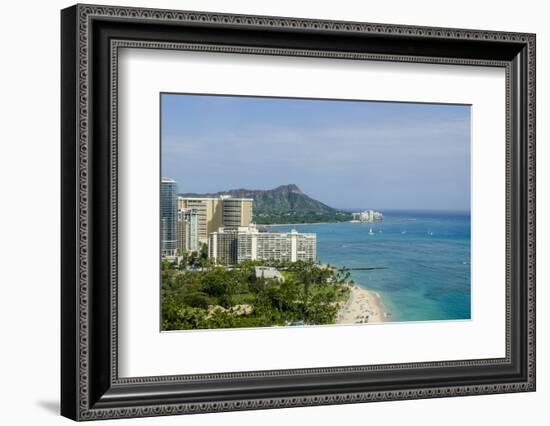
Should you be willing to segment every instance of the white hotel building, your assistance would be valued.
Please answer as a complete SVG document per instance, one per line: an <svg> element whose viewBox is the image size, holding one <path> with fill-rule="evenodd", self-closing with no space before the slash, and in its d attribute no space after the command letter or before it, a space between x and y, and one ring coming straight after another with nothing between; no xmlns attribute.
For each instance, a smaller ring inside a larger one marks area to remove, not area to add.
<svg viewBox="0 0 550 426"><path fill-rule="evenodd" d="M260 232L253 224L246 227L228 228L221 227L209 235L209 257L217 263L226 264L237 264L245 260L284 260L293 262L298 261L316 260L316 233L299 233L293 229L290 233L274 232Z"/></svg>

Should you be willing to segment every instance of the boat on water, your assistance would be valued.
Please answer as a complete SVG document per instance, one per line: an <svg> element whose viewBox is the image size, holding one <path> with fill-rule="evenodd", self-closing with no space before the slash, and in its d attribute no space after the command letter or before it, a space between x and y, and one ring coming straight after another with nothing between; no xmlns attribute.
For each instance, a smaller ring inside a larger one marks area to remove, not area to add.
<svg viewBox="0 0 550 426"><path fill-rule="evenodd" d="M370 227L369 231L369 235L374 235L374 233L372 229L372 227Z"/></svg>

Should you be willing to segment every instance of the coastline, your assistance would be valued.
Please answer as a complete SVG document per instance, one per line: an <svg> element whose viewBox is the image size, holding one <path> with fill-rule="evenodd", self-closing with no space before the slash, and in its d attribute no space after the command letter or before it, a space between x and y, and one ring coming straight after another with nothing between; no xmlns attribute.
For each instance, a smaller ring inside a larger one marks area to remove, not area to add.
<svg viewBox="0 0 550 426"><path fill-rule="evenodd" d="M329 224L348 223L352 223L349 221L341 221L339 222L317 222L299 223L295 223L275 224L257 224L258 227L262 226L263 227L270 227L291 226L301 226L314 225Z"/></svg>
<svg viewBox="0 0 550 426"><path fill-rule="evenodd" d="M388 322L389 321L379 294L373 291L365 289L354 284L350 284L350 295L348 301L343 304L340 309L337 317L336 324L353 324L376 323Z"/></svg>
<svg viewBox="0 0 550 426"><path fill-rule="evenodd" d="M257 226L262 227L271 227L292 226L302 226L313 225L336 224L346 223L357 224L366 224L381 223L383 220L375 221L368 221L346 220L348 221L326 222L318 222L296 223L274 224L257 224Z"/></svg>

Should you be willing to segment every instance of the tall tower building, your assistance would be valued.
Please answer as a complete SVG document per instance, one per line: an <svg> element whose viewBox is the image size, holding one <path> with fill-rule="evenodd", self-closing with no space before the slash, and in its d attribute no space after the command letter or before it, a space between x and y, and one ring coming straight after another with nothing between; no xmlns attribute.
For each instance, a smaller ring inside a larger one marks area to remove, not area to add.
<svg viewBox="0 0 550 426"><path fill-rule="evenodd" d="M252 221L252 210L253 200L246 198L233 198L225 196L217 197L184 197L180 196L177 201L178 209L191 209L197 212L198 228L198 238L200 243L207 243L210 234L216 231L221 227L235 228L249 225Z"/></svg>
<svg viewBox="0 0 550 426"><path fill-rule="evenodd" d="M163 177L161 181L160 192L160 236L161 256L163 257L176 255L177 243L177 183L172 179Z"/></svg>
<svg viewBox="0 0 550 426"><path fill-rule="evenodd" d="M177 205L178 210L192 210L196 212L198 224L198 237L199 243L207 243L209 233L214 231L217 227L222 226L221 213L221 205L219 205L219 199L214 198L196 197L178 197Z"/></svg>
<svg viewBox="0 0 550 426"><path fill-rule="evenodd" d="M223 198L223 226L234 228L248 226L252 221L252 205L253 201L252 199L238 198Z"/></svg>
<svg viewBox="0 0 550 426"><path fill-rule="evenodd" d="M200 249L199 240L198 215L196 211L192 209L182 209L178 208L177 219L177 248L183 251L197 251Z"/></svg>

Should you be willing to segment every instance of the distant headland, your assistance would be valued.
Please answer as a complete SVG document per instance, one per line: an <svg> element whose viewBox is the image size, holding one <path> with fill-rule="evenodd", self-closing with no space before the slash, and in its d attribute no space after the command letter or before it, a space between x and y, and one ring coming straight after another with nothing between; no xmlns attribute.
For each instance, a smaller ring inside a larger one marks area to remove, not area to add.
<svg viewBox="0 0 550 426"><path fill-rule="evenodd" d="M250 198L254 200L253 209L253 221L259 225L286 224L330 223L351 221L353 218L351 213L331 207L307 195L295 184L286 184L267 190L235 189L213 193L200 194L194 193L179 194L185 197L212 197L229 196L233 198Z"/></svg>

